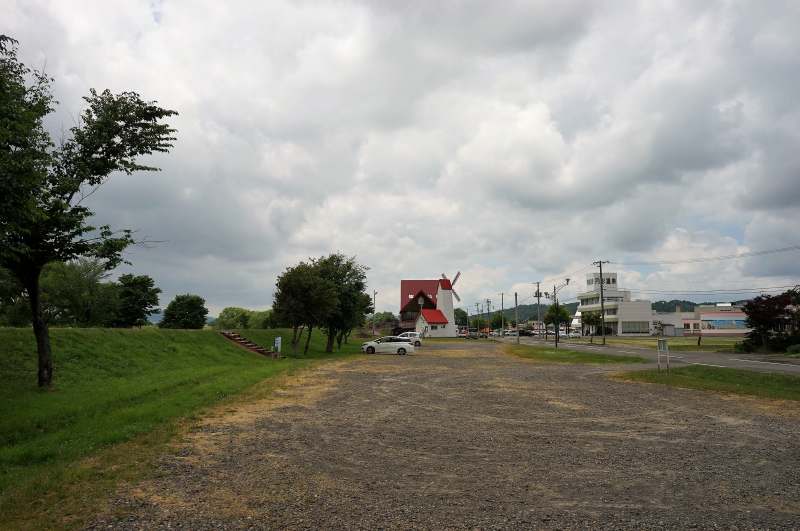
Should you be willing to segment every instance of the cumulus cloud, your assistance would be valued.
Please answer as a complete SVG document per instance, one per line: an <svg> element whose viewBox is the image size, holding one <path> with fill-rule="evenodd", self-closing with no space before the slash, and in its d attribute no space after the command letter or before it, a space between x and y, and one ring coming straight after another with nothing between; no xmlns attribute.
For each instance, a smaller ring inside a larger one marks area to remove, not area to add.
<svg viewBox="0 0 800 531"><path fill-rule="evenodd" d="M61 106L47 124L55 134L72 125L89 87L136 91L182 113L174 120L180 139L172 153L154 158L163 172L115 177L92 198L99 222L135 229L162 244L130 251L134 271L153 275L168 297L191 290L206 296L214 313L226 305L269 307L276 275L299 259L340 250L367 264L380 309L396 310L399 279L462 273L459 289L465 304L512 289L529 298L535 281L588 272L591 260L603 258L630 263L752 251L800 243L795 226L800 222L800 112L795 91L800 82L800 9L795 1L761 3L549 2L335 2L90 1L0 0L6 32L20 40L23 60L52 74ZM623 280L636 290L768 285L799 280L797 253L723 262L619 268Z"/></svg>

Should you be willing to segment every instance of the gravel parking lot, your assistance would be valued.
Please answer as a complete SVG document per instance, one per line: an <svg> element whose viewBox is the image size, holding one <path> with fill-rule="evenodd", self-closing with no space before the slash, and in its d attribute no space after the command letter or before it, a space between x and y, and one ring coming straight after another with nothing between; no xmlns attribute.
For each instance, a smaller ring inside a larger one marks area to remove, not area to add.
<svg viewBox="0 0 800 531"><path fill-rule="evenodd" d="M541 364L504 355L496 345L472 342L452 345L430 345L413 356L375 356L328 363L291 380L267 400L234 406L206 419L161 460L156 478L121 489L109 514L99 516L92 527L136 529L385 528L800 528L800 409L797 404L718 395L705 392L617 381L608 375L620 367Z"/></svg>

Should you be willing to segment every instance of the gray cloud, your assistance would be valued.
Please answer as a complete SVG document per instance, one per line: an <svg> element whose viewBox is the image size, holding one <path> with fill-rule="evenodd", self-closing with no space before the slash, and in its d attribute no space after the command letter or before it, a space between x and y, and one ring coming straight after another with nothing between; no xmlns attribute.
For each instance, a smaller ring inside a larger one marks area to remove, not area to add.
<svg viewBox="0 0 800 531"><path fill-rule="evenodd" d="M800 112L795 93L800 81L800 11L796 2L687 4L566 2L333 2L181 2L74 3L39 0L5 6L7 32L20 40L24 59L55 76L60 109L48 123L54 132L73 123L88 87L135 90L178 111L179 141L172 153L154 159L164 172L115 177L92 198L98 222L132 228L165 244L130 251L134 271L152 274L168 297L191 290L206 296L214 312L229 304L269 307L275 275L297 260L337 250L356 255L371 268L369 281L379 292L379 308L394 309L399 279L464 271L460 292L467 302L503 289L528 289L529 281L576 270L599 256L631 260L709 256L791 244L800 218ZM796 254L706 266L674 266L625 273L636 287L726 287L726 283L788 281L800 277Z"/></svg>

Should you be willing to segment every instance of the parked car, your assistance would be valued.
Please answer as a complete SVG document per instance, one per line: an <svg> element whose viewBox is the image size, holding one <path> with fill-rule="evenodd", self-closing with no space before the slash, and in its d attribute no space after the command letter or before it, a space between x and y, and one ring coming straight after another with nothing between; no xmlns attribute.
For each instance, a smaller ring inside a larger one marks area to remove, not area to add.
<svg viewBox="0 0 800 531"><path fill-rule="evenodd" d="M409 340L415 347L421 347L423 342L421 341L422 337L421 333L417 332L412 332L408 331L397 335L396 337L404 338Z"/></svg>
<svg viewBox="0 0 800 531"><path fill-rule="evenodd" d="M364 342L361 347L361 351L369 354L380 353L395 353L399 355L404 355L415 352L415 346L406 338L395 336L385 336L372 341Z"/></svg>
<svg viewBox="0 0 800 531"><path fill-rule="evenodd" d="M534 334L534 332L530 330L521 329L520 331L519 329L519 335L524 337L525 336L533 336Z"/></svg>
<svg viewBox="0 0 800 531"><path fill-rule="evenodd" d="M579 338L581 337L581 333L578 331L570 331L568 335L569 338Z"/></svg>
<svg viewBox="0 0 800 531"><path fill-rule="evenodd" d="M505 336L514 337L515 337L518 335L519 335L517 330L506 330L504 333Z"/></svg>

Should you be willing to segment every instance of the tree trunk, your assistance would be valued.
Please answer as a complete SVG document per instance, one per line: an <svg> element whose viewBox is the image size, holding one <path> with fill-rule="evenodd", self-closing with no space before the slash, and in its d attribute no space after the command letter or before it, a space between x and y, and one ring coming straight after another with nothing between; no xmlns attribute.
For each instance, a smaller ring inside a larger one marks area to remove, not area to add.
<svg viewBox="0 0 800 531"><path fill-rule="evenodd" d="M328 329L327 334L327 342L325 352L328 353L332 353L333 351L334 342L336 335L336 331L331 329Z"/></svg>
<svg viewBox="0 0 800 531"><path fill-rule="evenodd" d="M294 354L296 354L296 349L298 341L298 334L299 326L294 326L293 329L293 335L291 341L291 346L293 355Z"/></svg>
<svg viewBox="0 0 800 531"><path fill-rule="evenodd" d="M344 331L340 331L337 336L337 350L341 350L342 340L343 342L344 336Z"/></svg>
<svg viewBox="0 0 800 531"><path fill-rule="evenodd" d="M38 359L38 387L50 387L52 383L53 371L52 355L48 327L43 315L41 306L40 279L41 269L31 272L25 282L25 287L28 292L32 315L32 321L34 333L36 338Z"/></svg>
<svg viewBox="0 0 800 531"><path fill-rule="evenodd" d="M307 332L307 336L304 348L304 353L302 354L307 355L309 347L312 331L313 327L309 325Z"/></svg>

